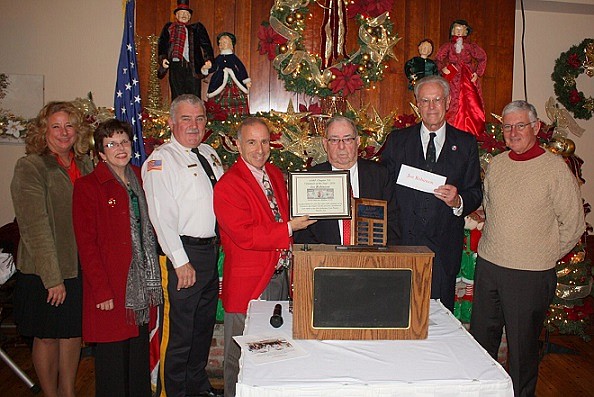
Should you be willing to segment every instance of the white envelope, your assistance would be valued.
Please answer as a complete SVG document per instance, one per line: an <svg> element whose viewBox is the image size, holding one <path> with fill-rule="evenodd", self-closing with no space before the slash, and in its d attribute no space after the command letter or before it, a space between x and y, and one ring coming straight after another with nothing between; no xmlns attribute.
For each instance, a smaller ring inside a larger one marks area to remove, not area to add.
<svg viewBox="0 0 594 397"><path fill-rule="evenodd" d="M397 180L397 184L421 191L433 194L435 189L445 184L446 182L446 177L438 174L433 173L420 169L406 165L402 165Z"/></svg>

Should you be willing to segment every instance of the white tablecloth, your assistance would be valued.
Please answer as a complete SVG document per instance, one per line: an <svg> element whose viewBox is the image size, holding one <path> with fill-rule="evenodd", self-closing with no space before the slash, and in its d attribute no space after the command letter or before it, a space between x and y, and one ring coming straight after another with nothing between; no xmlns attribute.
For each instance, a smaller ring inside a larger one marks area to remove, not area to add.
<svg viewBox="0 0 594 397"><path fill-rule="evenodd" d="M405 341L339 341L295 340L297 344L308 352L307 356L266 364L256 364L242 355L236 397L349 397L359 396L370 397L423 396L481 396L496 397L513 396L512 380L502 367L488 355L451 313L439 301L431 301L429 334L427 340ZM260 335L276 332L269 323L276 302L252 301L249 306L244 335ZM288 302L283 302L283 315L284 323L278 331L292 336L292 316L288 310Z"/></svg>

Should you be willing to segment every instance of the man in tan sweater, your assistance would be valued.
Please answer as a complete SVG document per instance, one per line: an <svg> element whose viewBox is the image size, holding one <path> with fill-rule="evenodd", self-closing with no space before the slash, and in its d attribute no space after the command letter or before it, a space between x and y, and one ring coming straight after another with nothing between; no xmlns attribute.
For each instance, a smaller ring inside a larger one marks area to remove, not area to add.
<svg viewBox="0 0 594 397"><path fill-rule="evenodd" d="M509 369L516 396L534 396L538 377L539 347L538 341L549 306L554 296L557 282L555 263L573 248L585 230L585 222L580 191L576 180L561 157L546 151L538 145L537 136L540 126L534 106L524 101L513 101L503 109L503 131L506 144L510 150L495 157L485 173L483 203L486 219L478 250L471 332L477 341L496 359L503 329L505 325L509 352Z"/></svg>

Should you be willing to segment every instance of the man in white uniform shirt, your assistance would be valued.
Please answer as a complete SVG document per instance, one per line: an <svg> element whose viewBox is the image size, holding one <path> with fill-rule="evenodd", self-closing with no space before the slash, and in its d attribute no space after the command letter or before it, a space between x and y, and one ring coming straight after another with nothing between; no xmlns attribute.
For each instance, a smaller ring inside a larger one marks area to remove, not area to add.
<svg viewBox="0 0 594 397"><path fill-rule="evenodd" d="M167 267L164 279L165 303L163 307L163 327L161 347L162 352L158 391L164 389L168 397L203 396L216 396L217 392L212 388L205 370L214 327L218 294L218 278L217 263L219 246L216 230L216 221L213 209L213 186L223 173L222 165L215 150L202 142L207 121L204 103L194 95L187 94L177 97L171 104L169 123L172 132L171 141L157 148L142 166L142 173L150 217L162 249L167 256Z"/></svg>

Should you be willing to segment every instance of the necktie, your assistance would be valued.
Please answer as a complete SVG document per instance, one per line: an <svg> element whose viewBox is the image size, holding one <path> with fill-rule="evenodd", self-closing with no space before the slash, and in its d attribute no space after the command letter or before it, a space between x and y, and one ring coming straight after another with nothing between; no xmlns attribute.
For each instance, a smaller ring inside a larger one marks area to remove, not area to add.
<svg viewBox="0 0 594 397"><path fill-rule="evenodd" d="M431 132L426 154L426 161L427 169L431 172L436 162L436 150L434 140L436 136L436 133L432 132Z"/></svg>
<svg viewBox="0 0 594 397"><path fill-rule="evenodd" d="M199 152L198 148L194 148L190 150L196 154L202 166L210 180L211 183L214 188L215 183L216 185L217 180L215 176L211 166L208 162L206 158Z"/></svg>
<svg viewBox="0 0 594 397"><path fill-rule="evenodd" d="M266 196L273 214L274 218L276 222L282 222L282 217L276 199L266 172L263 172L262 183L264 187ZM291 252L288 250L281 250L280 256L276 268L277 272L289 267L290 263L291 256Z"/></svg>
<svg viewBox="0 0 594 397"><path fill-rule="evenodd" d="M351 219L344 219L342 220L343 224L343 242L342 240L343 245L351 245L350 237L351 233Z"/></svg>
<svg viewBox="0 0 594 397"><path fill-rule="evenodd" d="M205 157L199 152L198 148L194 148L190 150L196 154L198 158L212 185L213 189L217 181L211 166ZM215 233L217 237L219 236L219 232L218 223L217 221L215 224Z"/></svg>

